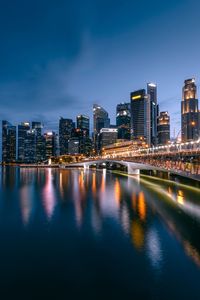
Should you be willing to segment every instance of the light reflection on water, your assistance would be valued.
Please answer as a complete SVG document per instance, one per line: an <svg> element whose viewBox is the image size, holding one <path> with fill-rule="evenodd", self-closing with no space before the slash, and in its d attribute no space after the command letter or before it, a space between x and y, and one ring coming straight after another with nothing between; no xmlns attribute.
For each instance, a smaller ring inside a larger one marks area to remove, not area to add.
<svg viewBox="0 0 200 300"><path fill-rule="evenodd" d="M45 218L59 236L65 235L62 225L66 223L68 232L80 232L84 237L84 246L91 235L93 243L97 237L103 242L109 234L109 238L103 245L105 255L108 246L108 253L113 252L112 241L116 241L124 256L124 262L126 265L126 255L132 248L133 261L137 261L141 256L151 270L164 274L167 262L176 260L172 255L169 259L167 247L171 248L175 240L178 246L179 244L182 260L185 255L200 271L200 243L199 239L200 227L200 205L196 199L200 194L196 191L192 191L186 187L168 182L160 181L144 177L124 177L110 173L104 169L102 171L86 170L26 169L2 168L1 173L1 200L0 213L6 219L11 210L15 226L19 227L19 219L27 230L42 231L43 223L39 222ZM3 205L5 201L10 203L6 210ZM77 245L78 249L82 247L78 240ZM73 243L73 238L67 244ZM64 218L61 223L62 215Z"/></svg>

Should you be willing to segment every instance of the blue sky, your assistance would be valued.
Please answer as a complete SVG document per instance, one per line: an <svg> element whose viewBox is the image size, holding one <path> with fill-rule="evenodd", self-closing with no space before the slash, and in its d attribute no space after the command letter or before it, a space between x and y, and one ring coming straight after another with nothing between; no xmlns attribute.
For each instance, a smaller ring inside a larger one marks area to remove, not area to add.
<svg viewBox="0 0 200 300"><path fill-rule="evenodd" d="M115 123L115 112L116 104L125 101L129 101L129 95L131 91L145 87L147 82L152 81L158 84L158 101L160 105L160 110L169 110L171 117L171 134L176 127L176 133L180 128L180 109L181 93L183 82L186 78L195 77L199 87L200 71L200 2L196 0L192 1L186 0L153 0L149 1L145 0L107 1L103 0L91 1L37 0L21 1L11 0L4 1L0 0L0 37L1 41L0 54L0 118L8 120L16 124L21 121L32 120L43 120L47 129L56 129L60 116L74 118L79 112L92 116L92 103L99 103L109 112L112 122Z"/></svg>

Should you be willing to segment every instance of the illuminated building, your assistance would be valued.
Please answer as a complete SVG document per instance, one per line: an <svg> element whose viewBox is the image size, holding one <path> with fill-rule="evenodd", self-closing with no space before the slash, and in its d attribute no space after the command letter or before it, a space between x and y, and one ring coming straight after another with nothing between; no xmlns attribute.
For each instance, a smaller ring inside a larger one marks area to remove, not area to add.
<svg viewBox="0 0 200 300"><path fill-rule="evenodd" d="M29 129L26 133L26 136L24 142L24 158L23 162L28 163L34 163L36 160L36 133L34 129L30 130Z"/></svg>
<svg viewBox="0 0 200 300"><path fill-rule="evenodd" d="M199 136L199 118L198 105L197 92L197 88L195 83L195 79L193 78L194 79L189 79L185 80L184 85L182 92L181 113L181 128L182 142L192 141L193 140L197 140Z"/></svg>
<svg viewBox="0 0 200 300"><path fill-rule="evenodd" d="M160 112L158 120L158 144L161 145L165 145L169 143L170 139L170 117L167 111L163 112Z"/></svg>
<svg viewBox="0 0 200 300"><path fill-rule="evenodd" d="M56 155L56 134L53 132L48 132L44 134L45 146L45 158L48 159L51 157Z"/></svg>
<svg viewBox="0 0 200 300"><path fill-rule="evenodd" d="M105 109L100 106L96 104L94 104L93 107L93 131L94 145L96 152L98 152L100 148L99 142L99 138L100 130L103 128L109 128L110 126L110 120L108 116L108 113Z"/></svg>
<svg viewBox="0 0 200 300"><path fill-rule="evenodd" d="M8 163L17 161L16 160L16 126L14 126L7 121L3 120L2 123L2 162Z"/></svg>
<svg viewBox="0 0 200 300"><path fill-rule="evenodd" d="M25 138L26 140L27 133L30 129L30 123L28 122L22 122L22 123L18 125L18 161L20 162L24 162L25 158Z"/></svg>
<svg viewBox="0 0 200 300"><path fill-rule="evenodd" d="M68 154L68 140L72 137L72 133L75 127L75 125L72 119L65 119L61 117L59 121L59 141L60 155L63 155Z"/></svg>
<svg viewBox="0 0 200 300"><path fill-rule="evenodd" d="M133 141L123 141L125 140L119 141L119 140L115 143L110 145L104 146L102 153L102 155L109 158L110 157L115 157L120 156L118 157L125 156L129 156L129 154L132 155L132 152L137 150L141 148L146 148L147 146L147 144L143 141Z"/></svg>
<svg viewBox="0 0 200 300"><path fill-rule="evenodd" d="M130 103L121 103L117 105L116 110L116 123L118 131L118 139L130 140L131 119L131 112Z"/></svg>
<svg viewBox="0 0 200 300"><path fill-rule="evenodd" d="M151 144L152 146L156 146L157 142L157 122L158 112L157 95L157 85L153 83L147 83L147 94L149 95L150 105L150 130Z"/></svg>
<svg viewBox="0 0 200 300"><path fill-rule="evenodd" d="M77 118L77 127L76 131L78 131L78 135L74 135L79 137L79 152L80 154L84 154L87 156L89 156L92 150L92 142L89 136L90 122L90 120L88 116L82 115L78 115Z"/></svg>
<svg viewBox="0 0 200 300"><path fill-rule="evenodd" d="M135 91L130 94L131 100L131 122L132 138L135 140L144 140L149 146L151 145L150 128L150 100L149 95L146 94L145 89Z"/></svg>
<svg viewBox="0 0 200 300"><path fill-rule="evenodd" d="M78 115L76 119L77 121L77 129L80 129L82 133L83 136L88 137L89 137L89 133L90 121L89 117L84 115Z"/></svg>
<svg viewBox="0 0 200 300"><path fill-rule="evenodd" d="M36 142L35 149L35 160L36 162L40 162L44 160L45 158L45 140L43 134L42 136L42 132L43 126L41 122L32 122L32 129L35 130L35 144Z"/></svg>
<svg viewBox="0 0 200 300"><path fill-rule="evenodd" d="M101 149L110 144L112 144L116 142L118 133L117 129L107 128L102 128L100 131L99 139L100 143L100 149Z"/></svg>
<svg viewBox="0 0 200 300"><path fill-rule="evenodd" d="M79 138L75 137L73 137L69 139L68 144L68 153L72 155L79 154Z"/></svg>

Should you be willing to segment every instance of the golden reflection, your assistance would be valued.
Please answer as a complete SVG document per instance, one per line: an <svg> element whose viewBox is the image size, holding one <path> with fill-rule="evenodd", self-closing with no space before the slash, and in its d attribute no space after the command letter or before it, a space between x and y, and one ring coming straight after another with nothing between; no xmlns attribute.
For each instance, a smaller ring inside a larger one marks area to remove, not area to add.
<svg viewBox="0 0 200 300"><path fill-rule="evenodd" d="M96 189L97 191L96 186L96 172L93 172L92 175L92 190L93 194L96 194Z"/></svg>
<svg viewBox="0 0 200 300"><path fill-rule="evenodd" d="M85 184L84 177L84 173L85 172L81 171L78 178L79 186L80 191L84 194L85 190Z"/></svg>
<svg viewBox="0 0 200 300"><path fill-rule="evenodd" d="M138 202L138 206L139 216L142 221L144 221L146 218L146 206L144 193L142 191L139 193Z"/></svg>
<svg viewBox="0 0 200 300"><path fill-rule="evenodd" d="M115 199L118 206L119 206L120 202L121 193L121 189L120 184L118 179L115 180L114 189Z"/></svg>
<svg viewBox="0 0 200 300"><path fill-rule="evenodd" d="M179 204L184 205L184 195L182 190L178 190L177 196L177 200Z"/></svg>
<svg viewBox="0 0 200 300"><path fill-rule="evenodd" d="M106 169L103 169L102 179L101 184L101 192L104 193L105 192L105 188L106 174Z"/></svg>
<svg viewBox="0 0 200 300"><path fill-rule="evenodd" d="M131 232L130 230L132 241L136 249L141 250L142 246L143 248L144 242L144 230L142 226L139 222L140 221L132 221L131 228Z"/></svg>
<svg viewBox="0 0 200 300"><path fill-rule="evenodd" d="M172 190L170 186L168 188L168 192L171 196L172 194Z"/></svg>

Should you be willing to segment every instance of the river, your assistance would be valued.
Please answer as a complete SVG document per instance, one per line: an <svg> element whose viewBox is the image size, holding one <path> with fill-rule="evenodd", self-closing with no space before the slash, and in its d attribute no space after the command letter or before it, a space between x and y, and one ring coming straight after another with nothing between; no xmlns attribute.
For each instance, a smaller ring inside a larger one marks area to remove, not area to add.
<svg viewBox="0 0 200 300"><path fill-rule="evenodd" d="M192 183L188 185L159 178L142 175L138 177L102 170L75 170L44 169L4 167L0 171L0 290L2 299L133 299L199 299L200 291L200 189Z"/></svg>

